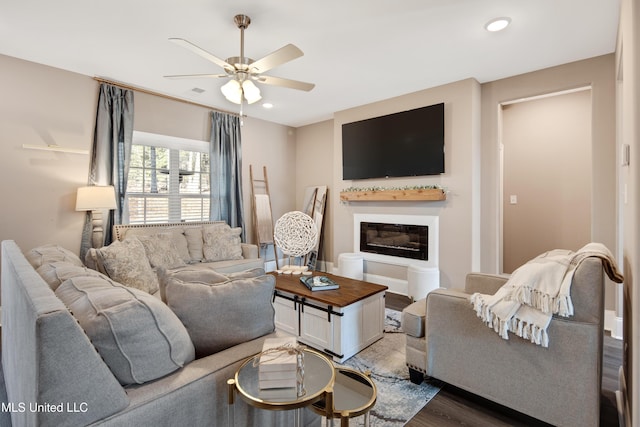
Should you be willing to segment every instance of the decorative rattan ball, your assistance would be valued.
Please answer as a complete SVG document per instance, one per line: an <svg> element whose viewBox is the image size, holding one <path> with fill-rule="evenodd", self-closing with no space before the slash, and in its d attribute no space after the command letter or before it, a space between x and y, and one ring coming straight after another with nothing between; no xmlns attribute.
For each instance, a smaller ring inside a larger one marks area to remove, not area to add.
<svg viewBox="0 0 640 427"><path fill-rule="evenodd" d="M274 241L284 254L296 257L305 255L311 251L316 245L318 236L317 229L315 222L309 215L299 211L292 211L285 214L277 220L274 230Z"/></svg>

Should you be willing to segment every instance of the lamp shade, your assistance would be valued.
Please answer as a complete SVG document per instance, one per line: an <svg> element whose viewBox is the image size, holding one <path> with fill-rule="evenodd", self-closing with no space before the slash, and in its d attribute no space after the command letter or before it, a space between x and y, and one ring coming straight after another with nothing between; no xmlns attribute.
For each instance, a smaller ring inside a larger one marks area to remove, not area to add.
<svg viewBox="0 0 640 427"><path fill-rule="evenodd" d="M248 104L252 104L260 100L261 96L259 88L250 80L244 80L241 84L238 80L232 79L221 87L221 91L227 100L237 104L241 104L243 97L247 102Z"/></svg>
<svg viewBox="0 0 640 427"><path fill-rule="evenodd" d="M245 80L242 84L243 93L246 100L247 100L248 104L252 104L260 100L261 96L259 88L250 80Z"/></svg>
<svg viewBox="0 0 640 427"><path fill-rule="evenodd" d="M77 192L76 207L76 211L85 211L101 209L114 209L117 207L114 186L88 186L78 188Z"/></svg>
<svg viewBox="0 0 640 427"><path fill-rule="evenodd" d="M240 84L237 80L231 80L221 87L221 91L227 100L236 104L240 104L242 99L242 90Z"/></svg>

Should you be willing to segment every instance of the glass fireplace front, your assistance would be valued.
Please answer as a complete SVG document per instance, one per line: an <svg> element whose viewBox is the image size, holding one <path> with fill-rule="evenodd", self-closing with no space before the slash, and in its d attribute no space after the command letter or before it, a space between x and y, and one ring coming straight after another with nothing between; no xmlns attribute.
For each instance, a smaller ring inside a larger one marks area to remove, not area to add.
<svg viewBox="0 0 640 427"><path fill-rule="evenodd" d="M367 222L360 222L360 251L365 252L428 261L428 226L424 225L414 225L394 224Z"/></svg>

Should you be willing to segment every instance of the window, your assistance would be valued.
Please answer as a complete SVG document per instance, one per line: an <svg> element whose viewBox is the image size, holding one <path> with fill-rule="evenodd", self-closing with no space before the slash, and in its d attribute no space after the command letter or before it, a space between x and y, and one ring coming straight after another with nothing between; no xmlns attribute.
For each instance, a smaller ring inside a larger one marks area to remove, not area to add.
<svg viewBox="0 0 640 427"><path fill-rule="evenodd" d="M128 224L148 223L200 221L209 219L210 190L210 166L208 150L208 142L152 134L134 131L127 189L128 213Z"/></svg>

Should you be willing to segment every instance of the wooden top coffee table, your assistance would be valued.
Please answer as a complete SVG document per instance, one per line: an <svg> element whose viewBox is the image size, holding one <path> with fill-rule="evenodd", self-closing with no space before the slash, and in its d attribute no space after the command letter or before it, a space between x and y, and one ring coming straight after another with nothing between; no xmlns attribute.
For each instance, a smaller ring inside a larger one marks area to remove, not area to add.
<svg viewBox="0 0 640 427"><path fill-rule="evenodd" d="M270 273L276 277L276 283L273 302L276 313L275 321L277 329L297 337L299 342L306 344L331 355L335 361L342 362L382 337L384 324L384 295L388 287L359 280L347 278L326 273L314 272L314 275L326 276L340 285L339 289L331 290L311 291L300 282L300 275Z"/></svg>
<svg viewBox="0 0 640 427"><path fill-rule="evenodd" d="M269 273L276 276L276 289L282 291L287 292L319 302L336 307L344 307L378 293L386 291L389 287L358 280L348 278L326 273L317 272L312 276L325 276L331 279L340 285L340 289L331 290L311 291L300 282L301 275Z"/></svg>

